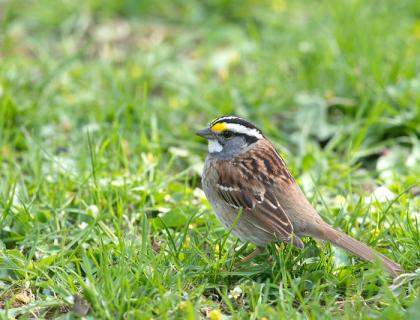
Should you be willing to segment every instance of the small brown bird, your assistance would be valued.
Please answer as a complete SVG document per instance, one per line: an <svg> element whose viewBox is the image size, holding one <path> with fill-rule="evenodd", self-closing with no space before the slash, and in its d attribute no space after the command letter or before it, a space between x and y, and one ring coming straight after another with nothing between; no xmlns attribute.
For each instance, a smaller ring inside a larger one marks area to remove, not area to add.
<svg viewBox="0 0 420 320"><path fill-rule="evenodd" d="M270 141L266 139L261 131L255 126L242 118L231 116L224 116L213 121L207 128L197 132L198 135L207 139L209 153L206 160L202 176L203 188L206 196L224 227L229 230L233 225L232 232L243 241L255 244L257 249L242 260L247 261L253 258L269 243L275 241L282 241L289 243L298 248L304 248L300 236L310 236L320 240L326 240L368 261L379 259L387 271L394 277L403 271L401 266L364 244L340 231L336 230L326 223L322 219L306 198L289 171L285 163ZM240 213L239 219L235 220Z"/></svg>

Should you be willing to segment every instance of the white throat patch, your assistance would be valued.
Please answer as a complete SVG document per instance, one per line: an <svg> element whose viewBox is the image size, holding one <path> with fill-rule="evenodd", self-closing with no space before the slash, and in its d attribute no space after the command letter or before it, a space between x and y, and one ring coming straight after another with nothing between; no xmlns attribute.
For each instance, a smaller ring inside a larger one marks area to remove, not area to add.
<svg viewBox="0 0 420 320"><path fill-rule="evenodd" d="M215 139L212 139L208 140L208 149L209 153L221 152L223 150L223 146Z"/></svg>

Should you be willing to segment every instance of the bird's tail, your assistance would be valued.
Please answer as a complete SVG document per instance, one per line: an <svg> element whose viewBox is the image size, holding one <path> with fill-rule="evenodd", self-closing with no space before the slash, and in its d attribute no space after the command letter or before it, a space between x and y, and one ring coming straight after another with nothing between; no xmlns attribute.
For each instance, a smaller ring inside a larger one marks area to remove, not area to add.
<svg viewBox="0 0 420 320"><path fill-rule="evenodd" d="M370 261L374 261L378 259L382 262L383 267L388 271L393 278L397 277L400 273L404 272L403 268L398 264L389 259L382 254L374 250L365 244L355 239L340 231L336 230L329 226L325 228L321 238L324 240L330 241L331 243L348 251L364 260Z"/></svg>

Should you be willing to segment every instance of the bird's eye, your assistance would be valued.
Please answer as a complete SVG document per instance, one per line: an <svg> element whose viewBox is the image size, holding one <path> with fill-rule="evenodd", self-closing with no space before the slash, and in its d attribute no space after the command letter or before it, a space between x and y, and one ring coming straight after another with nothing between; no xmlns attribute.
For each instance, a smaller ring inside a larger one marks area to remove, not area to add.
<svg viewBox="0 0 420 320"><path fill-rule="evenodd" d="M222 133L223 137L229 139L227 138L232 138L233 136L233 132L228 130L227 130Z"/></svg>

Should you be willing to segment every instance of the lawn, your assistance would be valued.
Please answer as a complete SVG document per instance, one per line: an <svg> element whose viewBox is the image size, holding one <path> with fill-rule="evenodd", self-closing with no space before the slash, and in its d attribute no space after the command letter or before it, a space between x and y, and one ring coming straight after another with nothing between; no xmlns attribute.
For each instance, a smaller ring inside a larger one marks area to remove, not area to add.
<svg viewBox="0 0 420 320"><path fill-rule="evenodd" d="M383 1L189 0L142 1L4 0L0 2L0 319L20 318L155 319L420 319L420 1ZM253 251L253 245L241 243L222 228L202 192L200 176L207 150L206 142L193 134L219 115L240 115L257 124L276 145L308 198L326 221L366 243L402 265L407 272L392 281L377 264L366 263L330 245L323 247L310 238L304 238L305 247L302 251L283 244L271 245L253 261L241 265L240 258Z"/></svg>

